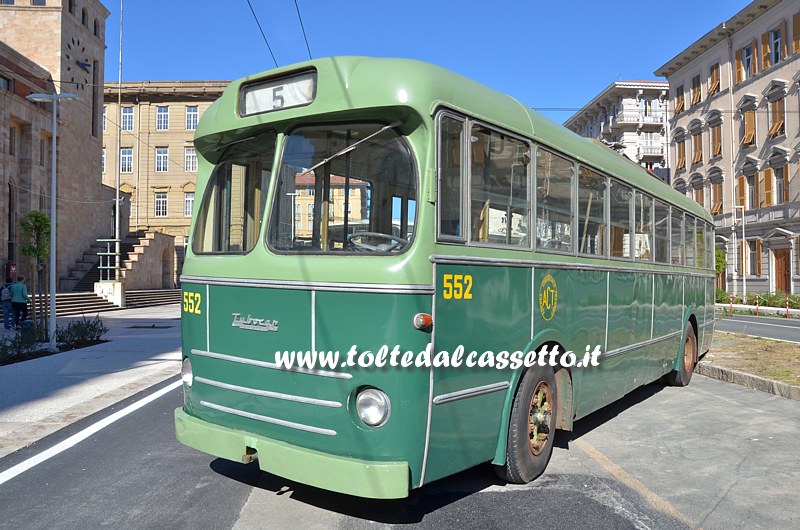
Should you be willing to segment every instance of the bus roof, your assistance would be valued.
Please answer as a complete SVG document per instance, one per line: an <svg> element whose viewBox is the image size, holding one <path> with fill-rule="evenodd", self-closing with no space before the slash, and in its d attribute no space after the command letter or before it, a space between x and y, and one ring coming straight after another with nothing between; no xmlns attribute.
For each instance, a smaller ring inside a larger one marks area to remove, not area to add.
<svg viewBox="0 0 800 530"><path fill-rule="evenodd" d="M357 57L328 57L281 67L233 81L221 97L204 114L196 132L195 143L204 156L213 161L220 146L252 135L253 127L274 124L290 125L311 114L322 119L352 119L367 109L394 109L394 118L399 109L414 109L419 115L433 116L440 108L448 108L516 133L559 151L602 172L619 177L636 187L711 222L711 215L695 202L662 182L637 164L606 147L578 135L525 106L514 98L453 72L429 63L408 59ZM317 88L312 104L243 117L238 114L239 96L241 86L269 78L280 77L307 70L317 70Z"/></svg>

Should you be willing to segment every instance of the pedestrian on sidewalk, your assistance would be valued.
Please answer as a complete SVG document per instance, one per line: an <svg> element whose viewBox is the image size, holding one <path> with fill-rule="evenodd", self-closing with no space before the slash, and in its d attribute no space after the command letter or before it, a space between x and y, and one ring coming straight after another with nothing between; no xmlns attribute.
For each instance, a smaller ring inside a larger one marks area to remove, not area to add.
<svg viewBox="0 0 800 530"><path fill-rule="evenodd" d="M14 326L17 330L27 318L28 312L28 297L27 288L24 282L25 278L22 276L18 276L16 281L11 287L11 300L15 318Z"/></svg>
<svg viewBox="0 0 800 530"><path fill-rule="evenodd" d="M4 320L4 328L9 331L12 327L12 310L11 292L12 278L7 277L4 284L0 289L0 302L2 303L2 307Z"/></svg>

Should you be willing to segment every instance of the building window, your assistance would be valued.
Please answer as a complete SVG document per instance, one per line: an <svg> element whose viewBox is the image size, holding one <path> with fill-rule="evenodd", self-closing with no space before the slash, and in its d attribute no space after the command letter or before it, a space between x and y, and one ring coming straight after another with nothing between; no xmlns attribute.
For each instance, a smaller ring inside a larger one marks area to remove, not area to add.
<svg viewBox="0 0 800 530"><path fill-rule="evenodd" d="M677 143L677 162L676 169L685 169L686 165L685 144L685 140L679 140Z"/></svg>
<svg viewBox="0 0 800 530"><path fill-rule="evenodd" d="M156 130L168 130L169 126L169 107L165 106L156 106L157 111Z"/></svg>
<svg viewBox="0 0 800 530"><path fill-rule="evenodd" d="M781 98L774 101L770 102L770 127L768 135L771 139L785 134L785 111L784 104L785 98Z"/></svg>
<svg viewBox="0 0 800 530"><path fill-rule="evenodd" d="M755 146L755 110L743 111L743 130L741 144L744 147L750 147Z"/></svg>
<svg viewBox="0 0 800 530"><path fill-rule="evenodd" d="M155 217L167 217L167 192L155 192Z"/></svg>
<svg viewBox="0 0 800 530"><path fill-rule="evenodd" d="M748 199L747 205L748 209L757 209L759 206L759 185L758 173L753 175L746 176L747 190L747 201Z"/></svg>
<svg viewBox="0 0 800 530"><path fill-rule="evenodd" d="M692 105L695 105L701 102L701 85L700 74L692 78L692 89L691 93L692 99Z"/></svg>
<svg viewBox="0 0 800 530"><path fill-rule="evenodd" d="M102 149L102 156L101 161L102 173L106 173L106 149L104 146Z"/></svg>
<svg viewBox="0 0 800 530"><path fill-rule="evenodd" d="M133 155L133 148L120 148L120 173L132 173Z"/></svg>
<svg viewBox="0 0 800 530"><path fill-rule="evenodd" d="M84 26L88 27L88 12L86 8L83 8L82 13L81 21Z"/></svg>
<svg viewBox="0 0 800 530"><path fill-rule="evenodd" d="M718 123L711 126L710 125L711 148L711 156L712 158L721 156L722 152L721 129L721 123Z"/></svg>
<svg viewBox="0 0 800 530"><path fill-rule="evenodd" d="M33 6L46 6L46 1L44 0L33 0L32 3Z"/></svg>
<svg viewBox="0 0 800 530"><path fill-rule="evenodd" d="M692 162L693 164L697 164L703 162L702 139L702 135L699 130L697 133L693 135L692 140L693 155Z"/></svg>
<svg viewBox="0 0 800 530"><path fill-rule="evenodd" d="M184 217L191 217L193 208L195 192L184 192Z"/></svg>
<svg viewBox="0 0 800 530"><path fill-rule="evenodd" d="M107 126L107 107L105 106L103 107L102 118L102 129L105 133Z"/></svg>
<svg viewBox="0 0 800 530"><path fill-rule="evenodd" d="M156 147L156 164L155 168L156 172L168 172L168 147Z"/></svg>
<svg viewBox="0 0 800 530"><path fill-rule="evenodd" d="M46 141L44 138L40 138L39 149L40 147L39 158L39 165L43 167L45 166L46 156Z"/></svg>
<svg viewBox="0 0 800 530"><path fill-rule="evenodd" d="M121 110L122 114L121 115L121 129L124 131L133 131L133 107L123 107Z"/></svg>
<svg viewBox="0 0 800 530"><path fill-rule="evenodd" d="M0 77L0 90L9 91L9 92L13 91L13 84L11 79L1 76Z"/></svg>
<svg viewBox="0 0 800 530"><path fill-rule="evenodd" d="M723 190L722 187L722 182L713 182L711 188L711 213L714 215L721 213L723 200L722 195Z"/></svg>
<svg viewBox="0 0 800 530"><path fill-rule="evenodd" d="M96 37L100 37L100 24L98 20L99 19L94 19L94 23L93 32Z"/></svg>
<svg viewBox="0 0 800 530"><path fill-rule="evenodd" d="M710 67L709 85L707 95L709 97L719 92L720 90L720 67L719 63L716 63Z"/></svg>
<svg viewBox="0 0 800 530"><path fill-rule="evenodd" d="M197 160L196 149L193 147L190 148L188 146L185 150L185 172L197 172Z"/></svg>
<svg viewBox="0 0 800 530"><path fill-rule="evenodd" d="M736 51L736 65L737 71L736 73L737 83L750 78L755 74L755 64L754 60L755 42L751 45Z"/></svg>
<svg viewBox="0 0 800 530"><path fill-rule="evenodd" d="M9 129L9 150L8 152L10 156L16 156L17 146L17 134L16 127L12 126Z"/></svg>
<svg viewBox="0 0 800 530"><path fill-rule="evenodd" d="M195 130L197 127L199 119L199 115L198 106L186 106L186 130Z"/></svg>
<svg viewBox="0 0 800 530"><path fill-rule="evenodd" d="M769 51L772 64L776 64L785 58L784 51L784 44L785 44L783 36L785 33L785 21L781 26L771 31L769 35L770 47Z"/></svg>
<svg viewBox="0 0 800 530"><path fill-rule="evenodd" d="M0 0L0 5L14 5L16 1L12 0Z"/></svg>
<svg viewBox="0 0 800 530"><path fill-rule="evenodd" d="M748 241L749 261L749 274L759 276L762 274L761 259L762 250L761 245L761 239L757 239L752 241Z"/></svg>
<svg viewBox="0 0 800 530"><path fill-rule="evenodd" d="M675 115L683 111L685 106L684 97L684 91L682 85L677 88L676 94Z"/></svg>

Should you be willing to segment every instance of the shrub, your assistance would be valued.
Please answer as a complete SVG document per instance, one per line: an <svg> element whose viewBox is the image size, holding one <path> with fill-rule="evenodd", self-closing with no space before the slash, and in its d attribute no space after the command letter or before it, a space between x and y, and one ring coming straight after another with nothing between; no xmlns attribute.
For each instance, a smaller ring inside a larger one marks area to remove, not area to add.
<svg viewBox="0 0 800 530"><path fill-rule="evenodd" d="M108 331L99 316L95 316L93 320L83 317L79 320L72 321L64 328L58 327L56 331L56 342L67 346L71 346L80 343L99 341L103 335Z"/></svg>

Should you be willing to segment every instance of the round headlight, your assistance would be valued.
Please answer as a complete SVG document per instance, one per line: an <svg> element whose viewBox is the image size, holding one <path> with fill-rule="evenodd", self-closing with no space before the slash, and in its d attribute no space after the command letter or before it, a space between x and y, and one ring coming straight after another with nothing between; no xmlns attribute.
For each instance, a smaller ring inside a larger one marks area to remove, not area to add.
<svg viewBox="0 0 800 530"><path fill-rule="evenodd" d="M193 382L193 375L191 362L188 357L183 360L181 370L181 378L183 382L187 387L191 387Z"/></svg>
<svg viewBox="0 0 800 530"><path fill-rule="evenodd" d="M373 387L360 391L356 398L356 409L361 420L367 425L371 427L379 427L386 423L389 417L390 411L390 402L388 396L383 392Z"/></svg>

